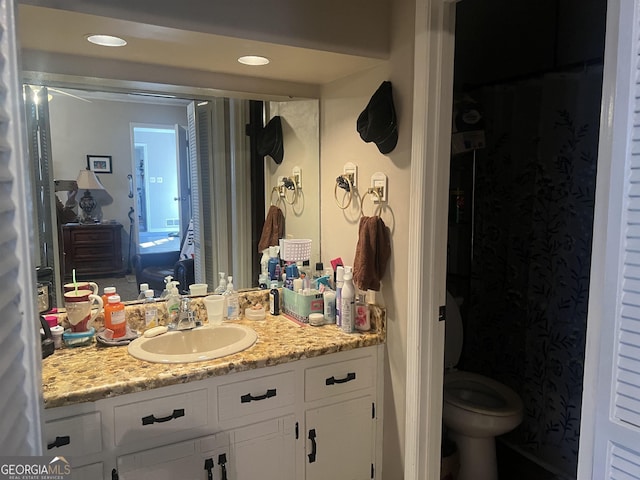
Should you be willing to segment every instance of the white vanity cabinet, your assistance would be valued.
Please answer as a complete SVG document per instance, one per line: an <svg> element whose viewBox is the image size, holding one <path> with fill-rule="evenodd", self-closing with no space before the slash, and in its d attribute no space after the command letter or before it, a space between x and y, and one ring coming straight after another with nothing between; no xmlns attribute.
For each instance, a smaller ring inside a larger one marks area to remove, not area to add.
<svg viewBox="0 0 640 480"><path fill-rule="evenodd" d="M71 461L74 480L103 478L107 480L177 479L254 480L310 480L331 478L370 479L380 470L381 453L382 345L331 354L258 369L118 396L98 401L45 410L45 434L48 445L55 444L48 452L66 456Z"/></svg>
<svg viewBox="0 0 640 480"><path fill-rule="evenodd" d="M381 387L382 382L377 379L380 369L377 363L379 358L367 349L360 351L352 351L349 360L326 357L318 365L305 367L305 411L304 415L306 451L304 472L306 480L318 480L330 478L339 478L361 480L375 478L375 470L379 471L379 465L376 465L376 449L380 446L377 440L378 436L379 416L381 412L381 392L377 394L376 387Z"/></svg>

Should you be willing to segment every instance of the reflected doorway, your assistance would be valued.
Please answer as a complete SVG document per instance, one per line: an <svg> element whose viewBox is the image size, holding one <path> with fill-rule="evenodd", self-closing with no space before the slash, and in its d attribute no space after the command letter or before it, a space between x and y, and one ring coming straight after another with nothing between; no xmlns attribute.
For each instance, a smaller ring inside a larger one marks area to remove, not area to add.
<svg viewBox="0 0 640 480"><path fill-rule="evenodd" d="M181 247L181 238L190 219L190 204L187 143L185 128L178 126L132 124L132 154L135 188L135 207L134 224L136 252L143 254L148 253L179 251Z"/></svg>

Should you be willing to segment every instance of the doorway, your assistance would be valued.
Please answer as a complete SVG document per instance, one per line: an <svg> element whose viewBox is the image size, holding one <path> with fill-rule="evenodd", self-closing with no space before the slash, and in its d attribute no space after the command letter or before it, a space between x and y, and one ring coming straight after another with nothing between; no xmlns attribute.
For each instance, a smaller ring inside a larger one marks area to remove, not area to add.
<svg viewBox="0 0 640 480"><path fill-rule="evenodd" d="M135 240L136 252L141 254L176 251L180 251L182 234L188 225L191 211L189 185L189 172L186 131L182 126L132 124L132 148L134 192L136 210L134 230L136 234Z"/></svg>
<svg viewBox="0 0 640 480"><path fill-rule="evenodd" d="M529 461L549 472L536 474L535 478L576 478L588 296L603 57L606 2L597 0L579 3L552 1L517 3L494 0L463 2L457 5L454 111L450 188L449 247L447 285L454 295L463 299L461 310L465 329L463 353L458 368L488 376L512 388L524 401L524 420L516 430L499 438L498 467L505 478L533 470Z"/></svg>

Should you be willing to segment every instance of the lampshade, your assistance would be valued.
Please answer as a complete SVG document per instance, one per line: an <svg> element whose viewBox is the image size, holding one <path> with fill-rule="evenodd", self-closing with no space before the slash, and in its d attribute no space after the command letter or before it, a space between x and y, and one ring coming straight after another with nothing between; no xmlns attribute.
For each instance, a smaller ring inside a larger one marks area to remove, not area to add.
<svg viewBox="0 0 640 480"><path fill-rule="evenodd" d="M77 181L78 189L81 190L105 190L105 187L101 183L93 171L85 169L80 171L76 181Z"/></svg>

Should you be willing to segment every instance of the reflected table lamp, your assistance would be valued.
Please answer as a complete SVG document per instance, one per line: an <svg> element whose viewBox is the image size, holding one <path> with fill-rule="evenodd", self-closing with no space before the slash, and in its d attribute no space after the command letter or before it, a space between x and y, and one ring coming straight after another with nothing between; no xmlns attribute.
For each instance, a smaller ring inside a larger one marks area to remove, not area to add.
<svg viewBox="0 0 640 480"><path fill-rule="evenodd" d="M98 204L91 194L91 190L106 190L93 171L87 169L85 170L81 170L77 178L78 190L86 190L79 201L79 206L82 210L84 214L80 221L83 223L96 223L96 220L93 216L93 212Z"/></svg>

